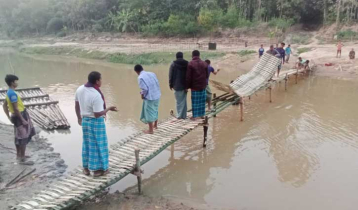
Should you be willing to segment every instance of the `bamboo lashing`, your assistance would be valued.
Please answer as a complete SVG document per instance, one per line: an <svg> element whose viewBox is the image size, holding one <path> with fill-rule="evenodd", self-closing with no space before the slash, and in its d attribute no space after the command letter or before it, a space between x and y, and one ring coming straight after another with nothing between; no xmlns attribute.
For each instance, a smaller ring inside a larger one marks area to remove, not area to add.
<svg viewBox="0 0 358 210"><path fill-rule="evenodd" d="M42 128L47 130L60 129L69 129L70 125L58 105L59 102L51 99L49 95L43 92L39 87L32 88L18 89L16 91L21 98L29 114L33 120L35 124ZM0 104L5 103L7 90L0 90Z"/></svg>

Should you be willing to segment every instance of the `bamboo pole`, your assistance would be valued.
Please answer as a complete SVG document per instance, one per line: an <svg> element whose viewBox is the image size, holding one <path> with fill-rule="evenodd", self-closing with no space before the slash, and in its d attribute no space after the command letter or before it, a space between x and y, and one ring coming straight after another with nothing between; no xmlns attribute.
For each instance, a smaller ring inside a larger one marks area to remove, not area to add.
<svg viewBox="0 0 358 210"><path fill-rule="evenodd" d="M203 147L205 148L207 145L207 139L208 125L208 117L206 116L205 115L203 127L204 129L204 138Z"/></svg>
<svg viewBox="0 0 358 210"><path fill-rule="evenodd" d="M286 74L285 81L285 91L287 91L287 87L288 79L288 74Z"/></svg>
<svg viewBox="0 0 358 210"><path fill-rule="evenodd" d="M272 87L269 87L269 98L271 104L272 102Z"/></svg>
<svg viewBox="0 0 358 210"><path fill-rule="evenodd" d="M298 76L299 72L297 68L296 77L296 84L298 84Z"/></svg>
<svg viewBox="0 0 358 210"><path fill-rule="evenodd" d="M240 109L240 121L243 122L244 120L244 115L243 108L244 110L243 105L243 98L241 97L239 101Z"/></svg>
<svg viewBox="0 0 358 210"><path fill-rule="evenodd" d="M139 155L140 151L140 149L136 149L135 152L136 165L135 174L137 176L138 186L138 190L139 194L142 194L142 188L141 183L142 185L141 169L140 167L141 167Z"/></svg>
<svg viewBox="0 0 358 210"><path fill-rule="evenodd" d="M215 111L216 109L216 103L217 105L216 100L215 102L214 100L213 107ZM216 98L216 93L213 94L213 99L215 100ZM216 113L215 115L212 116L215 117L216 117Z"/></svg>

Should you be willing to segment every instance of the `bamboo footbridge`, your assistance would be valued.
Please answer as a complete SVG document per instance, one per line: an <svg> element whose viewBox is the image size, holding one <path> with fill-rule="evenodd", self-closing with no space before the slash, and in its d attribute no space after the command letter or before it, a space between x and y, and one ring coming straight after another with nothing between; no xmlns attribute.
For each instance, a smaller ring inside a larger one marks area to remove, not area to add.
<svg viewBox="0 0 358 210"><path fill-rule="evenodd" d="M17 89L16 91L20 96L26 108L34 123L40 127L47 130L60 129L69 129L70 125L58 105L59 102L52 100L48 94L44 93L39 87L35 88ZM5 101L7 90L0 90L0 105L2 105Z"/></svg>
<svg viewBox="0 0 358 210"><path fill-rule="evenodd" d="M256 66L257 70L256 75L260 72L259 68L264 69L269 69L268 73L268 79L263 78L261 83L251 83L251 89L256 89L253 91L247 91L244 95L242 90L246 90L249 82L242 79L247 77L239 77L236 81L231 84L231 88L213 81L215 87L228 92L218 97L214 94L213 104L215 110L211 112L206 112L205 119L196 121L186 120L179 120L172 116L160 122L157 129L154 134L145 134L140 132L124 139L110 147L109 152L110 173L102 177L97 177L85 176L82 171L82 167L79 167L62 178L53 183L44 190L35 194L29 201L24 201L11 209L42 210L57 210L68 209L82 203L87 199L114 184L130 174L137 176L139 194L142 191L141 166L151 160L171 145L196 128L202 126L204 131L204 136L203 147L206 147L207 142L208 120L232 105L239 104L241 112L241 119L243 119L243 97L250 96L259 90L270 87L274 82L285 80L291 75L299 75L298 71L285 72L284 76L272 79L272 75L277 71L277 58L264 56L260 63L266 62L272 64L268 67L262 66ZM187 117L193 116L190 109ZM256 80L255 77L250 80ZM252 72L248 73L252 76Z"/></svg>

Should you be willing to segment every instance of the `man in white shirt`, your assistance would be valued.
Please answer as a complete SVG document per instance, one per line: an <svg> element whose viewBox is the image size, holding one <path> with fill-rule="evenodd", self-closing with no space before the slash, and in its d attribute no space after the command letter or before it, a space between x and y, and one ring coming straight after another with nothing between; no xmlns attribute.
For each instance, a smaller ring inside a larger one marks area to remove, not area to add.
<svg viewBox="0 0 358 210"><path fill-rule="evenodd" d="M108 108L106 106L104 97L100 89L102 82L101 74L98 72L91 72L88 77L88 82L77 89L75 99L75 109L79 125L82 126L83 136L82 158L83 166L83 171L85 175L90 175L90 171L93 171L95 177L102 176L108 174L109 161L108 160L109 155L106 128L104 118L108 111L117 111L117 108L113 106Z"/></svg>

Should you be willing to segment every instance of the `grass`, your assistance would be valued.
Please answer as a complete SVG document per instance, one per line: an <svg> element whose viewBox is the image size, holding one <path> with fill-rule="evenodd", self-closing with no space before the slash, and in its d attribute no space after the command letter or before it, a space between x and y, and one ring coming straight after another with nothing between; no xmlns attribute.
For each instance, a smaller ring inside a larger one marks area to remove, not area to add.
<svg viewBox="0 0 358 210"><path fill-rule="evenodd" d="M311 48L298 48L297 51L298 54L300 54L308 52L312 50Z"/></svg>
<svg viewBox="0 0 358 210"><path fill-rule="evenodd" d="M309 35L301 34L296 34L298 35L293 35L292 37L291 44L295 44L306 45L310 43L311 41L311 39Z"/></svg>
<svg viewBox="0 0 358 210"><path fill-rule="evenodd" d="M160 52L137 54L111 53L108 53L100 51L86 50L77 48L69 47L30 47L28 48L22 48L21 52L29 54L35 54L56 55L71 56L81 58L92 59L103 60L114 63L131 64L140 64L144 65L159 64L167 64L175 60L175 53L165 52ZM202 52L201 55L202 59L212 59L219 58L225 55L225 53L215 52ZM189 59L190 52L184 52L184 58Z"/></svg>
<svg viewBox="0 0 358 210"><path fill-rule="evenodd" d="M337 33L338 39L347 40L356 40L358 37L358 33L349 29L350 30L340 31Z"/></svg>
<svg viewBox="0 0 358 210"><path fill-rule="evenodd" d="M244 56L256 53L256 51L252 50L242 50L237 53L241 56Z"/></svg>

